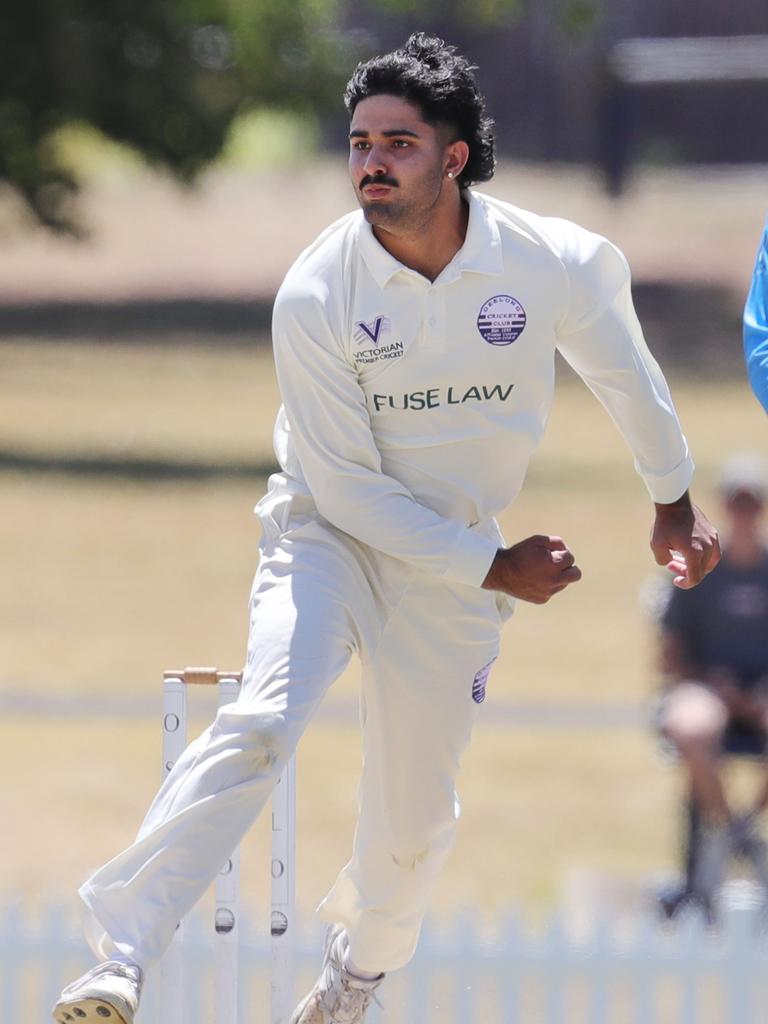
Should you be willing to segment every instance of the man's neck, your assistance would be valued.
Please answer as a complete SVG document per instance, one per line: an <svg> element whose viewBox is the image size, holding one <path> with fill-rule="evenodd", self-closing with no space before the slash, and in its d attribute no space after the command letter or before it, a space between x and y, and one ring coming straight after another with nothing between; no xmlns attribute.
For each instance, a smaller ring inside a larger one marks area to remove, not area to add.
<svg viewBox="0 0 768 1024"><path fill-rule="evenodd" d="M765 546L761 537L740 537L733 534L725 544L724 548L726 559L734 568L747 570L757 566L767 554Z"/></svg>
<svg viewBox="0 0 768 1024"><path fill-rule="evenodd" d="M398 261L429 279L433 282L451 261L464 243L469 219L469 207L459 191L451 189L450 202L442 202L436 206L424 222L404 233L396 233L374 225L373 232L380 244Z"/></svg>

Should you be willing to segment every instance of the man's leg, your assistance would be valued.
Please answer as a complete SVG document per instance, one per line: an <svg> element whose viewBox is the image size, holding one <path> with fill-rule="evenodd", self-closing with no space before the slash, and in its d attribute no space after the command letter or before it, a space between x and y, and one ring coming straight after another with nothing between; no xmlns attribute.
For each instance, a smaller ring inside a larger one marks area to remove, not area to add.
<svg viewBox="0 0 768 1024"><path fill-rule="evenodd" d="M730 823L731 813L722 780L720 758L720 745L728 720L728 712L725 704L713 691L696 682L683 682L674 687L665 698L660 723L664 733L674 744L688 772L692 792L704 820L709 824L724 825Z"/></svg>
<svg viewBox="0 0 768 1024"><path fill-rule="evenodd" d="M324 918L342 924L349 944L347 966L355 973L368 975L402 967L413 954L433 889L453 843L459 809L454 781L482 699L489 669L498 652L500 621L493 593L466 587L448 586L419 575L413 580L371 660L364 664L363 681L364 716L364 764L360 790L360 813L352 857L320 908Z"/></svg>
<svg viewBox="0 0 768 1024"><path fill-rule="evenodd" d="M698 682L684 682L679 684L666 696L661 717L661 729L674 743L687 770L692 796L701 821L695 848L691 851L686 888L700 902L709 918L714 916L714 902L725 876L728 863L734 852L734 825L721 774L720 748L728 720L728 708L717 694Z"/></svg>
<svg viewBox="0 0 768 1024"><path fill-rule="evenodd" d="M161 787L132 846L99 870L81 889L81 896L92 912L87 934L95 951L103 958L118 957L130 959L143 967L158 959L172 938L178 921L192 908L262 809L282 768L326 690L345 667L371 612L370 588L354 559L332 533L314 524L263 556L252 592L248 659L239 701L220 710L213 725L188 747Z"/></svg>
<svg viewBox="0 0 768 1024"><path fill-rule="evenodd" d="M764 766L762 778L759 786L752 810L752 814L756 817L762 814L768 806L768 767Z"/></svg>

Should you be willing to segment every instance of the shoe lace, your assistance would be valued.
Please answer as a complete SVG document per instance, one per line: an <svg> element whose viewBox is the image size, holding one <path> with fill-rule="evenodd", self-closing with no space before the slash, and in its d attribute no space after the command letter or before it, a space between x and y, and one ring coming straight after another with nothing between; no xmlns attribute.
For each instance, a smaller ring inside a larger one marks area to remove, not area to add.
<svg viewBox="0 0 768 1024"><path fill-rule="evenodd" d="M350 979L341 974L341 988L331 1011L334 1024L361 1024L364 1016L373 1001L381 1008L383 1007L374 990L380 982L376 981L369 987L362 988L350 983Z"/></svg>

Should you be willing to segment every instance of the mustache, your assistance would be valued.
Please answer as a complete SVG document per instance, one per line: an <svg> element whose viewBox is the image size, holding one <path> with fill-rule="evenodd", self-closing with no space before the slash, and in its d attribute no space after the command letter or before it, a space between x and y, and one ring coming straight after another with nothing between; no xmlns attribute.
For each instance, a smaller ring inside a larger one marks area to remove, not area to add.
<svg viewBox="0 0 768 1024"><path fill-rule="evenodd" d="M381 186L399 187L399 186L396 180L385 175L378 175L374 176L367 175L361 180L359 187L360 191L368 185Z"/></svg>

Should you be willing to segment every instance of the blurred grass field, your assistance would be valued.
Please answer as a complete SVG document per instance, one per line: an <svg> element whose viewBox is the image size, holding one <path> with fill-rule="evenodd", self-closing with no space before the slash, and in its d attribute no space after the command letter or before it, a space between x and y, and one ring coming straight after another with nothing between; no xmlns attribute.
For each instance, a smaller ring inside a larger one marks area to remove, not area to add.
<svg viewBox="0 0 768 1024"><path fill-rule="evenodd" d="M130 841L159 778L159 720L89 718L78 700L104 693L158 698L161 670L197 661L237 667L243 659L248 589L256 563L258 531L250 510L266 486L263 477L168 482L79 476L66 471L67 460L78 454L143 458L270 465L271 426L278 402L268 347L256 338L252 348L0 343L0 431L5 449L47 458L47 472L3 471L4 528L0 536L0 616L3 656L0 687L12 706L12 694L69 697L81 712L65 718L6 716L0 725L3 775L23 783L3 786L4 819L15 823L0 866L0 894L71 893L85 874ZM469 903L490 911L509 903L540 910L552 904L575 869L640 882L675 861L678 783L643 729L508 729L494 723L494 707L509 701L643 704L655 689L652 628L639 607L639 589L656 571L646 545L652 509L621 439L600 407L579 382L563 372L551 424L520 500L502 518L508 540L536 532L561 533L575 550L585 580L544 608L522 605L506 630L503 650L461 782L464 816L459 842L438 893L438 909ZM299 899L306 910L318 901L349 853L360 745L356 729L326 721L313 725L300 749ZM713 476L723 455L764 434L764 417L741 381L676 382L673 391L699 467L695 496L711 509ZM246 879L249 890L265 898L266 828L262 823L248 842ZM356 672L353 668L337 686L339 700L355 700Z"/></svg>
<svg viewBox="0 0 768 1024"><path fill-rule="evenodd" d="M290 150L280 159L257 124L255 135L245 131L234 148L248 150L248 138L260 137L259 153L276 157L268 167L234 159L232 165L212 168L194 189L178 189L165 177L137 167L110 146L106 154L74 139L87 187L81 198L82 218L90 234L87 245L32 229L13 204L0 193L0 227L5 255L0 268L0 302L13 303L87 300L93 302L153 297L235 296L240 299L272 295L299 252L329 224L356 206L342 154L308 154L306 133L282 133L283 143L300 137L301 153ZM481 191L545 215L565 217L609 237L625 251L637 281L706 285L715 292L725 289L742 301L752 268L765 212L766 167L636 168L627 195L618 202L605 193L597 176L587 167L505 161Z"/></svg>

